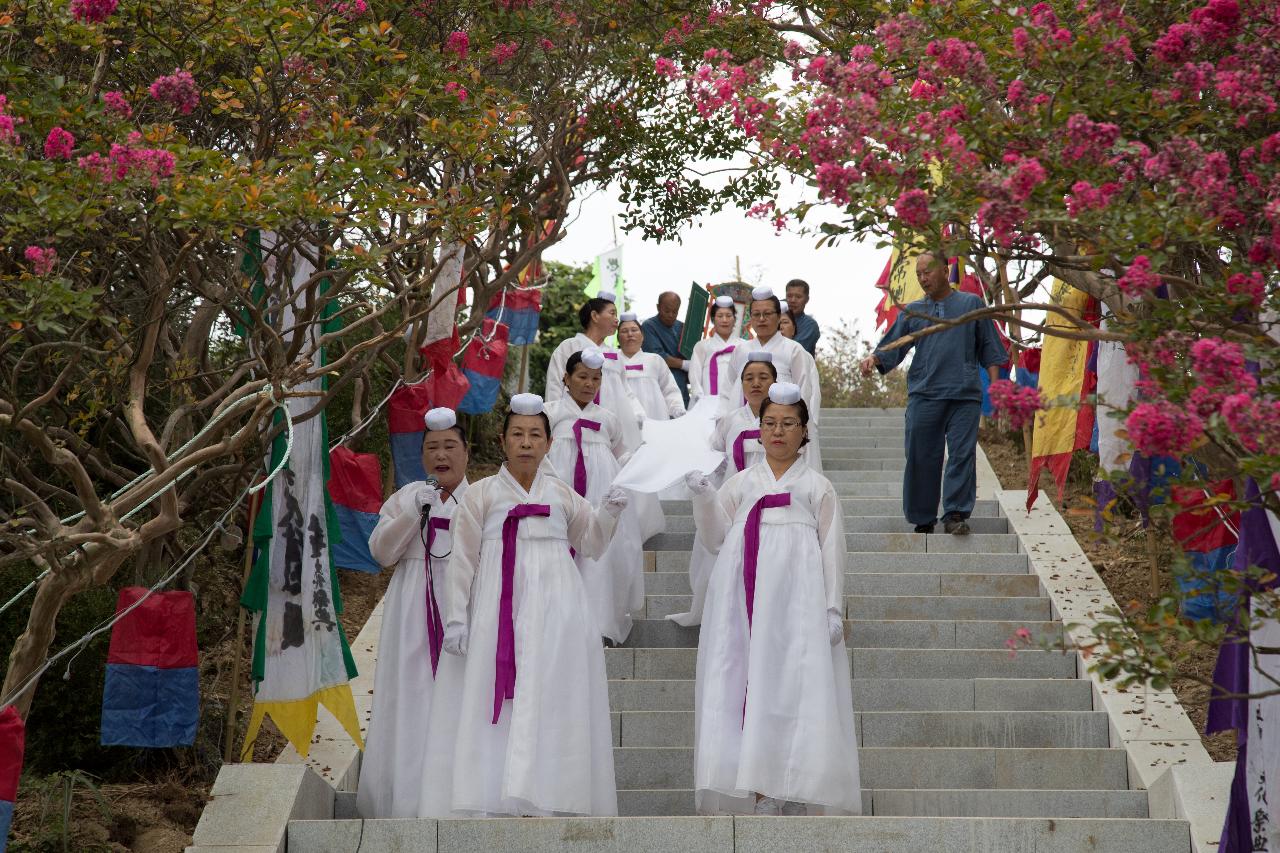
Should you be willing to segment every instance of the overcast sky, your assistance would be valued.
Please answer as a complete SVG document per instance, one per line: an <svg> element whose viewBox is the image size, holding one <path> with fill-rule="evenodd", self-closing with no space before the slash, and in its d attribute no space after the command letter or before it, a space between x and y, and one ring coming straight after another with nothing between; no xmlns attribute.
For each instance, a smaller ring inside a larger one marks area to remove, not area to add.
<svg viewBox="0 0 1280 853"><path fill-rule="evenodd" d="M717 284L735 279L735 257L740 259L743 281L771 285L781 298L783 285L791 278L805 278L812 287L808 311L825 329L846 320L861 330L864 338L875 338L875 307L881 295L874 285L889 255L889 248L876 249L873 240L864 245L846 241L835 247L815 248L818 236L784 232L778 235L771 224L749 218L735 209L700 219L681 233L681 242L654 243L643 240L639 233L625 234L618 228L618 241L622 246L627 298L643 320L654 313L657 294L672 289L686 298L691 282ZM614 244L612 221L623 209L612 190L602 190L574 204L565 239L545 253L546 259L575 264L588 264Z"/></svg>

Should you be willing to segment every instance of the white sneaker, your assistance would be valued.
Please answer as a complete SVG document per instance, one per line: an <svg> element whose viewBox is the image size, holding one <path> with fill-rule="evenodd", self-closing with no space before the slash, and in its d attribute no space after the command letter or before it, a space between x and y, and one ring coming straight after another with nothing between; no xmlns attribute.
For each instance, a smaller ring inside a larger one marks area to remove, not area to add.
<svg viewBox="0 0 1280 853"><path fill-rule="evenodd" d="M782 801L771 797L761 797L755 802L754 815L775 816L780 815L780 810L782 806Z"/></svg>
<svg viewBox="0 0 1280 853"><path fill-rule="evenodd" d="M806 804L801 802L791 801L787 801L783 804L780 812L782 816L806 816L808 813Z"/></svg>

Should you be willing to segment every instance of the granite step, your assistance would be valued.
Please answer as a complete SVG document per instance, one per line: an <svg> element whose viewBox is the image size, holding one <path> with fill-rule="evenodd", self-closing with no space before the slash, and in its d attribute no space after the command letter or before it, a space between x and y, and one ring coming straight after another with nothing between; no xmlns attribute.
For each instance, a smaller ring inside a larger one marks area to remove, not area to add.
<svg viewBox="0 0 1280 853"><path fill-rule="evenodd" d="M845 594L916 595L980 595L1003 596L1039 596L1040 590L1038 578L1034 575L1002 573L964 573L845 572ZM688 572L646 572L643 577L646 594L654 595L691 595Z"/></svg>
<svg viewBox="0 0 1280 853"><path fill-rule="evenodd" d="M1027 574L1030 569L1028 555L1021 553L966 553L962 552L940 553L871 551L847 552L845 562L847 573L948 573L971 574ZM689 572L690 554L686 551L650 551L655 572Z"/></svg>
<svg viewBox="0 0 1280 853"><path fill-rule="evenodd" d="M854 715L858 745L869 747L931 747L1058 748L1105 748L1109 746L1108 720L1105 712L1071 712L1067 711L1011 712L970 711L966 712L865 712ZM694 715L692 711L637 711L615 711L611 716L615 736L614 745L626 747L693 747Z"/></svg>
<svg viewBox="0 0 1280 853"><path fill-rule="evenodd" d="M1052 620L1051 603L1048 598L1026 597L951 596L880 596L860 595L846 597L845 619L872 620L955 620L1010 621L1023 620L1040 622Z"/></svg>
<svg viewBox="0 0 1280 853"><path fill-rule="evenodd" d="M878 532L899 533L912 533L915 526L899 515L862 515L851 513L846 510L843 521L845 533L874 533ZM974 517L969 519L970 530L974 534L1004 534L1009 532L1008 521L1003 517ZM696 529L695 521L692 515L669 514L665 516L665 534L692 534ZM943 526L939 522L936 533L943 534Z"/></svg>
<svg viewBox="0 0 1280 853"><path fill-rule="evenodd" d="M842 497L841 504L846 518L857 516L892 516L901 517L902 509L902 501L898 498L869 497ZM692 515L692 502L688 500L663 500L661 506L664 514L668 519ZM991 500L980 500L975 502L972 517L1001 517L1001 512L998 502Z"/></svg>
<svg viewBox="0 0 1280 853"><path fill-rule="evenodd" d="M845 533L847 551L935 552L940 553L1017 553L1019 546L1017 535L1004 533L975 533L965 536L955 536L938 533L928 534L907 532L887 533ZM645 550L662 551L690 551L693 545L694 534L690 532L661 533L649 538L644 544Z"/></svg>

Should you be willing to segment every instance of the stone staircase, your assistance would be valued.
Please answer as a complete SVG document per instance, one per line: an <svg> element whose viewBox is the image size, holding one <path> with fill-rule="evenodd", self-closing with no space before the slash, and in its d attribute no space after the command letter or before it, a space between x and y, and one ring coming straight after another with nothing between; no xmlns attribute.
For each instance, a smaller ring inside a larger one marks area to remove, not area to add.
<svg viewBox="0 0 1280 853"><path fill-rule="evenodd" d="M646 610L625 646L606 650L621 819L334 821L293 822L289 831L289 850L342 853L390 850L487 851L547 850L612 851L670 848L735 853L792 850L867 851L1125 851L1129 853L1183 853L1191 848L1186 821L1149 819L1147 791L1132 790L1125 750L1112 747L1108 715L1095 709L1092 685L1077 676L1077 655L1024 646L1013 655L1005 644L1021 626L1031 630L1034 642L1059 640L1063 629L996 501L979 500L968 537L915 534L901 515L901 410L824 410L821 423L824 466L843 502L847 545L846 623L860 751L864 817L849 818L692 818L692 780L693 695L697 629L683 629L662 617L689 608L688 564L694 529L688 502L667 502L667 532L651 539ZM354 818L353 794L339 794L335 816Z"/></svg>

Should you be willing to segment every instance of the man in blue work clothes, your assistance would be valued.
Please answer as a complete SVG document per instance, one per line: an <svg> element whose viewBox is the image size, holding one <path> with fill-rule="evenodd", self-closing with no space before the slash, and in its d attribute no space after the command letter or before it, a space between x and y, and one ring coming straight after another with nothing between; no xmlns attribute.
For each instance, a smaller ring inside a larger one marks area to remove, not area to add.
<svg viewBox="0 0 1280 853"><path fill-rule="evenodd" d="M809 284L801 279L791 279L785 286L786 303L796 329L794 339L812 356L816 357L816 348L821 332L818 324L815 319L806 313L805 309L809 300L810 290Z"/></svg>
<svg viewBox="0 0 1280 853"><path fill-rule="evenodd" d="M998 379L998 369L1008 358L991 318L983 318L928 335L894 349L884 349L888 344L930 327L939 319L953 319L986 306L979 297L951 289L945 256L940 252L926 252L917 258L916 273L926 297L906 305L875 351L860 363L861 374L869 377L873 368L883 374L897 366L914 346L916 352L907 376L908 396L905 431L904 514L917 533L934 533L941 490L944 530L951 535L969 534L968 520L976 500L976 449L981 412L982 390L979 369L986 369L992 381ZM943 471L945 445L947 468Z"/></svg>
<svg viewBox="0 0 1280 853"><path fill-rule="evenodd" d="M644 337L642 345L643 351L657 354L663 357L687 406L689 401L688 382L688 374L689 362L681 355L679 347L684 324L678 318L681 300L676 293L668 291L660 294L657 304L657 315L646 320L641 327Z"/></svg>

